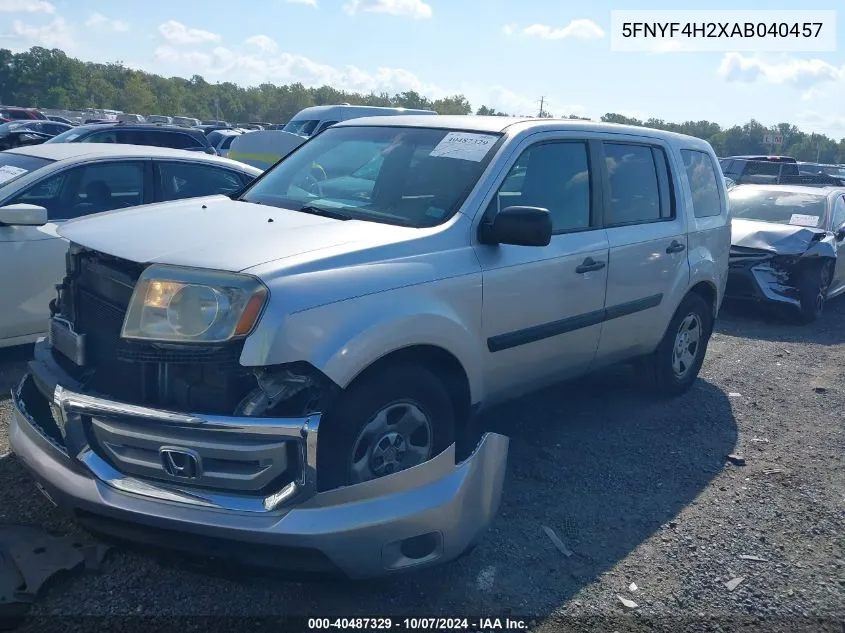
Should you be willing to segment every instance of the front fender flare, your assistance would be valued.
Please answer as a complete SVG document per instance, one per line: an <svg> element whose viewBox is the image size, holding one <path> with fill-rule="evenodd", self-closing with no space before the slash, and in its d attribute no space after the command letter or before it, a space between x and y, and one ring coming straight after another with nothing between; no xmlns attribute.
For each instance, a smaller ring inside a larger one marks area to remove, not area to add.
<svg viewBox="0 0 845 633"><path fill-rule="evenodd" d="M246 366L265 366L304 361L318 369L341 388L345 388L368 367L388 354L410 346L425 345L439 347L453 355L462 366L467 376L472 404L481 400L483 393L481 348L478 339L481 324L479 314L471 309L467 315L459 314L445 303L432 301L424 297L416 298L409 292L400 295L384 294L333 304L287 316L275 332L273 341L255 341L245 346L241 361ZM480 322L469 322L472 316Z"/></svg>

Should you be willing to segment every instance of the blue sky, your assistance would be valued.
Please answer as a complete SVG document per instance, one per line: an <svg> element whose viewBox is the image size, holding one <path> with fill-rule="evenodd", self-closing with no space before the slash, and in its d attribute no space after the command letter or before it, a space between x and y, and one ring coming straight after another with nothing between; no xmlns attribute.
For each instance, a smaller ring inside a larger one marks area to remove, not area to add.
<svg viewBox="0 0 845 633"><path fill-rule="evenodd" d="M845 138L845 17L845 9L837 17L837 53L674 52L660 53L611 52L610 47L610 11L616 9L678 9L679 2L516 0L262 0L238 6L230 0L146 0L0 0L0 47L22 50L34 45L62 48L70 55L93 61L115 61L167 76L201 74L211 81L232 81L243 84L298 82L364 91L418 91L432 97L463 92L475 108L484 104L515 114L537 114L541 95L554 115L579 114L595 118L606 112L676 121L708 119L724 125L742 123L753 117L766 124L788 121L803 129ZM686 9L755 9L732 1L685 2ZM795 9L801 2L751 0L768 9ZM815 0L809 9L842 9L841 0Z"/></svg>

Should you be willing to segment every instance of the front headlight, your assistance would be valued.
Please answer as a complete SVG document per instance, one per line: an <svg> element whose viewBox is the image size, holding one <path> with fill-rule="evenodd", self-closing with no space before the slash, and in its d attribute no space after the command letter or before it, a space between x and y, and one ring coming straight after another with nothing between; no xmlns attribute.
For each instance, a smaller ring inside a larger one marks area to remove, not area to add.
<svg viewBox="0 0 845 633"><path fill-rule="evenodd" d="M267 288L252 276L222 272L158 265L146 268L136 285L123 326L121 336L128 339L168 342L191 342L218 343L245 336L251 332L267 300Z"/></svg>

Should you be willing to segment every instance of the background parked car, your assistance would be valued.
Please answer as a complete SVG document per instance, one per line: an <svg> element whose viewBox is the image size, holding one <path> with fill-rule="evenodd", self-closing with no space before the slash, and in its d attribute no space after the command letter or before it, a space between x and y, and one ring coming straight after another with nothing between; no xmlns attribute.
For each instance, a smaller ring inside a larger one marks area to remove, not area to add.
<svg viewBox="0 0 845 633"><path fill-rule="evenodd" d="M845 167L839 165L802 162L797 162L800 174L805 175L821 175L836 179L838 185L845 186Z"/></svg>
<svg viewBox="0 0 845 633"><path fill-rule="evenodd" d="M62 123L67 124L65 125L73 126L77 125L77 123L65 117L57 115L48 115L47 118L51 121Z"/></svg>
<svg viewBox="0 0 845 633"><path fill-rule="evenodd" d="M3 291L0 295L0 347L30 342L46 330L49 303L62 276L67 243L55 231L64 221L91 214L150 203L226 193L239 190L259 175L261 170L219 157L170 149L132 145L72 144L46 144L0 152L0 270L16 272L3 276Z"/></svg>
<svg viewBox="0 0 845 633"><path fill-rule="evenodd" d="M234 139L245 132L238 130L217 130L207 134L207 138L209 142L215 149L218 155L226 157Z"/></svg>
<svg viewBox="0 0 845 633"><path fill-rule="evenodd" d="M150 115L146 117L146 121L150 123L170 124L174 123L173 117L162 115Z"/></svg>
<svg viewBox="0 0 845 633"><path fill-rule="evenodd" d="M175 116L177 117L172 117L172 123L179 126L186 127L195 127L200 125L200 121L198 119L187 117Z"/></svg>
<svg viewBox="0 0 845 633"><path fill-rule="evenodd" d="M733 187L729 192L732 220L732 241L727 296L734 298L759 301L791 309L804 324L814 321L820 316L827 300L845 292L845 189L832 187L758 185L745 184Z"/></svg>
<svg viewBox="0 0 845 633"><path fill-rule="evenodd" d="M0 118L8 120L45 120L47 117L36 109L30 108L25 108L10 106L0 106Z"/></svg>
<svg viewBox="0 0 845 633"><path fill-rule="evenodd" d="M51 121L31 120L20 120L6 123L0 125L0 150L43 143L50 138L72 127L67 125Z"/></svg>
<svg viewBox="0 0 845 633"><path fill-rule="evenodd" d="M210 153L216 153L204 134L198 130L172 125L121 123L109 122L75 127L51 139L49 143L116 143L165 147Z"/></svg>

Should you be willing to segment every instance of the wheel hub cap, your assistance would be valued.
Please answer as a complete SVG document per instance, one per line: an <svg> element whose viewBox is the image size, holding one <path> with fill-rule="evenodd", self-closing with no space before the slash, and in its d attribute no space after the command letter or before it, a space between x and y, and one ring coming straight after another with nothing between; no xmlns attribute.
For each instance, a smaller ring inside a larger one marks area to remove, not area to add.
<svg viewBox="0 0 845 633"><path fill-rule="evenodd" d="M359 483L394 473L420 464L432 457L432 430L431 423L420 407L410 402L399 402L388 405L382 409L364 426L354 444L349 465L349 483Z"/></svg>
<svg viewBox="0 0 845 633"><path fill-rule="evenodd" d="M407 443L404 437L400 434L396 432L390 432L385 434L377 440L370 456L370 467L373 472L377 474L388 474L401 468L401 464L405 456L407 448Z"/></svg>
<svg viewBox="0 0 845 633"><path fill-rule="evenodd" d="M691 313L682 320L677 333L672 356L672 367L675 374L678 378L684 377L691 369L694 364L699 351L702 334L702 327L701 322L697 314Z"/></svg>

